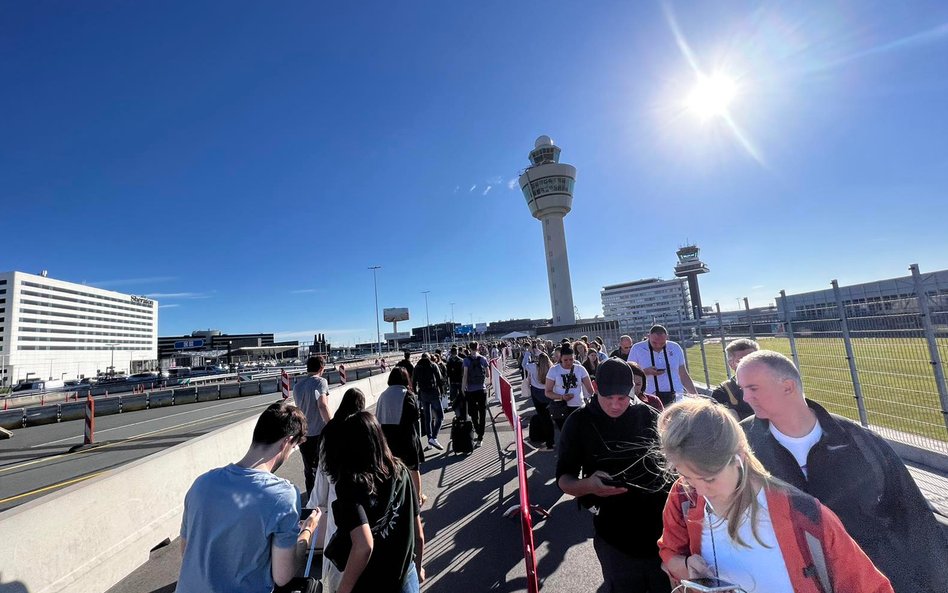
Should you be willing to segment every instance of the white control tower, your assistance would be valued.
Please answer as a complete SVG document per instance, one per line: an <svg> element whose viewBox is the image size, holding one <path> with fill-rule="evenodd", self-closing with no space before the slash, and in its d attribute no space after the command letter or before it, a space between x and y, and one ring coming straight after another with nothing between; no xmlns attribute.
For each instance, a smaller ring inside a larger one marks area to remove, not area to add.
<svg viewBox="0 0 948 593"><path fill-rule="evenodd" d="M564 224L564 218L571 210L576 169L571 165L559 163L560 150L549 136L537 137L534 150L528 155L532 164L519 176L519 183L532 215L542 223L547 266L553 325L575 324L575 312L573 302Z"/></svg>

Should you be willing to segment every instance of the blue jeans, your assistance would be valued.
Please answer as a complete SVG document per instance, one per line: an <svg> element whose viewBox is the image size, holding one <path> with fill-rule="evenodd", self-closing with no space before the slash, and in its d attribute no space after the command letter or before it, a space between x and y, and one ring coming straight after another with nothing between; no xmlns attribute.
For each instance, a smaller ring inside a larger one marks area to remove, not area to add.
<svg viewBox="0 0 948 593"><path fill-rule="evenodd" d="M409 568L408 572L405 577L401 586L400 593L419 593L420 589L420 586L418 578L418 573L415 565L413 562Z"/></svg>
<svg viewBox="0 0 948 593"><path fill-rule="evenodd" d="M427 394L423 394L420 398L423 428L422 433L430 438L437 438L443 423L444 415L444 411L441 405L440 395L434 396Z"/></svg>

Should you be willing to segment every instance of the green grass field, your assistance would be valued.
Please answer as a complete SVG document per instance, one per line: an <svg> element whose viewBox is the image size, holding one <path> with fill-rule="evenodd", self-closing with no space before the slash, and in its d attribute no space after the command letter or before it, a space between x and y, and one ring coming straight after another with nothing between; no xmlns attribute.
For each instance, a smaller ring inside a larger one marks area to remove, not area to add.
<svg viewBox="0 0 948 593"><path fill-rule="evenodd" d="M870 424L883 426L948 443L948 431L945 426L926 341L914 338L854 338L852 346ZM859 417L843 339L837 338L797 338L796 342L806 396L825 406L830 411L858 421ZM705 343L708 372L712 386L727 379L722 347L719 343ZM690 346L687 352L690 374L694 380L705 382L700 345ZM788 338L759 338L760 347L792 356ZM939 340L939 349L943 362L948 361L948 340Z"/></svg>

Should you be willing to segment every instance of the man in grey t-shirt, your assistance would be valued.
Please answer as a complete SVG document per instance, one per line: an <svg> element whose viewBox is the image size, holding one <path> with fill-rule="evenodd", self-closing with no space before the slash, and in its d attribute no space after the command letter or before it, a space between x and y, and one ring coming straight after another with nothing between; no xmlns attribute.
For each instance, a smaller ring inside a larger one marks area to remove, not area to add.
<svg viewBox="0 0 948 593"><path fill-rule="evenodd" d="M327 381L322 376L325 365L323 356L312 356L307 361L307 377L297 381L293 389L294 400L307 419L307 437L306 442L300 445L300 452L303 460L306 491L305 500L313 490L318 464L321 432L331 418L331 414L328 402L329 386Z"/></svg>

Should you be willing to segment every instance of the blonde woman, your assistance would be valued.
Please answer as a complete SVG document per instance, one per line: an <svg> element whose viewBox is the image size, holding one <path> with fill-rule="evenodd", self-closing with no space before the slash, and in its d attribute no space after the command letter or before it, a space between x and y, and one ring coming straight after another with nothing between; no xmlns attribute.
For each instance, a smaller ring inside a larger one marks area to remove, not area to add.
<svg viewBox="0 0 948 593"><path fill-rule="evenodd" d="M545 394L545 386L547 375L553 365L549 357L543 350L537 354L530 357L524 365L527 373L530 387L530 392L538 420L531 422L530 440L542 442L541 450L553 450L555 443L553 422L548 409L551 401Z"/></svg>
<svg viewBox="0 0 948 593"><path fill-rule="evenodd" d="M889 593L893 591L889 581L873 564L845 530L836 515L813 498L772 477L754 456L738 423L726 409L701 398L674 404L663 412L658 423L661 452L678 476L665 505L659 551L667 571L677 580L714 576L735 585L732 590L750 593Z"/></svg>

